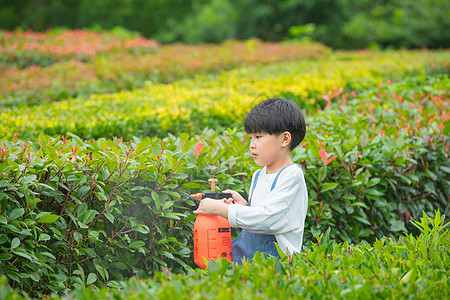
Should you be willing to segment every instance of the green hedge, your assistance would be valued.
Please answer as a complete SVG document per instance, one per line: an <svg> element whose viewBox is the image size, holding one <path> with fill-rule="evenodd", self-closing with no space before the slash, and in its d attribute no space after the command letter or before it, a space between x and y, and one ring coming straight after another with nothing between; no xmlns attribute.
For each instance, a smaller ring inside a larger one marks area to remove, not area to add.
<svg viewBox="0 0 450 300"><path fill-rule="evenodd" d="M148 82L145 88L109 94L97 94L89 97L69 98L59 101L33 106L21 105L4 109L0 113L0 135L11 139L18 131L24 139L35 139L41 132L53 136L73 133L83 138L110 138L118 136L128 139L134 136L164 136L170 133L177 135L183 131L200 134L202 128L207 127L222 131L229 127L242 127L245 116L256 103L271 97L281 97L297 102L305 114L313 116L328 104L322 97L334 89L344 88L346 92L367 90L387 79L398 80L411 76L440 72L448 72L446 62L449 56L447 52L409 51L395 52L339 53L323 59L270 64L265 66L251 66L212 75L199 75L194 78L179 80L171 84ZM395 107L397 99L388 99ZM381 94L389 91L379 90ZM395 91L398 95L403 91ZM383 88L390 88L388 84Z"/></svg>
<svg viewBox="0 0 450 300"><path fill-rule="evenodd" d="M0 159L0 246L0 270L21 288L39 296L49 291L62 292L74 287L80 287L98 282L99 285L118 286L118 281L131 276L148 277L163 264L174 271L179 271L191 266L191 240L194 203L187 198L190 193L207 189L207 177L218 177L222 185L242 190L242 170L248 163L240 163L245 158L220 159L227 154L226 139L218 139L216 133L211 140L217 148L210 156L211 160L203 156L196 157L194 153L194 139L188 140L185 134L180 138L170 137L163 140L146 138L126 142L101 139L95 142L44 136L34 142L4 141L4 153ZM239 139L239 134L232 139Z"/></svg>
<svg viewBox="0 0 450 300"><path fill-rule="evenodd" d="M450 297L450 279L447 269L450 262L450 237L445 218L438 211L433 219L424 214L420 221L415 223L422 233L418 236L406 235L398 239L384 238L371 244L350 245L346 242L338 244L329 238L330 230L316 237L318 242L308 247L304 253L280 259L268 258L264 255L258 254L250 261L241 266L232 264L225 260L211 261L207 270L197 269L188 271L187 274L174 274L169 271L156 273L152 279L142 280L135 278L122 282L119 289L102 288L76 289L66 296L51 295L51 299L202 299L208 298L221 299L239 298L244 299L338 299L342 298L365 299L401 299L405 298L424 299L442 299ZM29 299L27 295L22 296L8 286L4 276L0 280L0 295L9 299Z"/></svg>
<svg viewBox="0 0 450 300"><path fill-rule="evenodd" d="M245 134L235 129L219 134L212 130L204 130L201 137L184 133L177 137L133 139L129 141L100 139L95 141L42 135L32 142L16 139L1 141L0 148L0 270L15 282L15 286L39 296L50 291L61 292L89 285L117 287L120 281L133 276L146 279L163 265L176 273L192 266L192 211L196 204L188 198L189 194L208 189L207 178L218 177L220 189L231 188L242 192L246 196L255 166L248 152L248 141ZM294 161L301 164L305 169L309 198L309 205L304 242L308 246L313 236L331 227L330 237L338 241L357 242L364 240L372 242L385 236L395 236L403 231L415 232L409 219L418 217L422 211L430 213L436 208L448 214L448 198L450 191L450 170L446 164L448 160L448 119L446 95L449 81L444 75L411 79L370 90L354 97L337 90L329 95L327 108L308 120L307 140L293 152ZM196 142L203 142L204 146L197 157L194 151ZM415 122L404 132L409 121ZM335 156L334 160L327 164L328 159Z"/></svg>
<svg viewBox="0 0 450 300"><path fill-rule="evenodd" d="M416 218L423 211L431 211L439 206L447 215L449 213L448 198L450 191L450 169L446 163L448 159L450 124L448 96L450 82L447 76L430 76L409 78L396 83L388 82L380 84L378 88L365 91L353 99L347 99L346 94L329 95L330 101L324 111L308 122L310 131L306 147L310 149L299 156L302 161L307 153L313 163L317 152L322 148L329 152L329 156L336 154L335 164L331 163L331 168L322 168L316 164L308 167L308 172L317 176L306 176L308 182L310 205L316 206L316 211L311 211L311 215L319 217L311 223L311 232L317 233L322 231L324 221L336 229L331 236L340 240L356 240L390 235L394 232L404 231L410 217Z"/></svg>

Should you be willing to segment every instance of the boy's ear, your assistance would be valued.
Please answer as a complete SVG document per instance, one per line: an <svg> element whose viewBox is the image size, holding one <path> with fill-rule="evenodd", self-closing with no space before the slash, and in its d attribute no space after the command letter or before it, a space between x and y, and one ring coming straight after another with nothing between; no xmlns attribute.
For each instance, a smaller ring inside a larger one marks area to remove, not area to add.
<svg viewBox="0 0 450 300"><path fill-rule="evenodd" d="M291 134L289 133L291 132L286 131L281 134L282 135L281 146L284 147L289 146L291 142L292 138Z"/></svg>

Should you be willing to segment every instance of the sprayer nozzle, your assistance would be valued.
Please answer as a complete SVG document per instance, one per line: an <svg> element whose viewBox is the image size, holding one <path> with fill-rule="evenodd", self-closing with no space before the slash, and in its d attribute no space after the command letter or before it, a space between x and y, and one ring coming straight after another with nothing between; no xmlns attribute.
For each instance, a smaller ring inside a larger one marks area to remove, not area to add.
<svg viewBox="0 0 450 300"><path fill-rule="evenodd" d="M191 198L202 199L202 193L198 193L190 195Z"/></svg>

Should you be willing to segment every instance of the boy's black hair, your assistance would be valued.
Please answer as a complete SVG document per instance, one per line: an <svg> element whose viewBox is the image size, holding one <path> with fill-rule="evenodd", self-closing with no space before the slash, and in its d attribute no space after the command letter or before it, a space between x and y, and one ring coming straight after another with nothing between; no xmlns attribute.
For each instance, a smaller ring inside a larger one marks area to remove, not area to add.
<svg viewBox="0 0 450 300"><path fill-rule="evenodd" d="M304 117L301 111L294 103L278 98L271 98L256 105L247 115L244 124L244 129L248 134L261 133L274 134L278 135L286 131L288 131L291 135L291 142L290 149L291 151L300 144L300 142L304 139L306 132L306 125Z"/></svg>

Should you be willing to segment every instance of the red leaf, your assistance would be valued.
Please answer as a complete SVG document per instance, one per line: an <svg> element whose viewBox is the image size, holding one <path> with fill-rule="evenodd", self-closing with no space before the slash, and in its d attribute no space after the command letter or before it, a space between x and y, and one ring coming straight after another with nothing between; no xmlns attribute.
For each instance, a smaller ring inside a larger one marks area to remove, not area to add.
<svg viewBox="0 0 450 300"><path fill-rule="evenodd" d="M325 151L325 150L322 149L319 151L320 155L320 156L323 162L326 164L326 162L328 155Z"/></svg>
<svg viewBox="0 0 450 300"><path fill-rule="evenodd" d="M326 161L325 165L327 165L334 160L337 156L338 155L335 155L331 157Z"/></svg>
<svg viewBox="0 0 450 300"><path fill-rule="evenodd" d="M202 142L198 142L195 146L195 148L194 153L197 158L199 154L204 145L204 143Z"/></svg>

